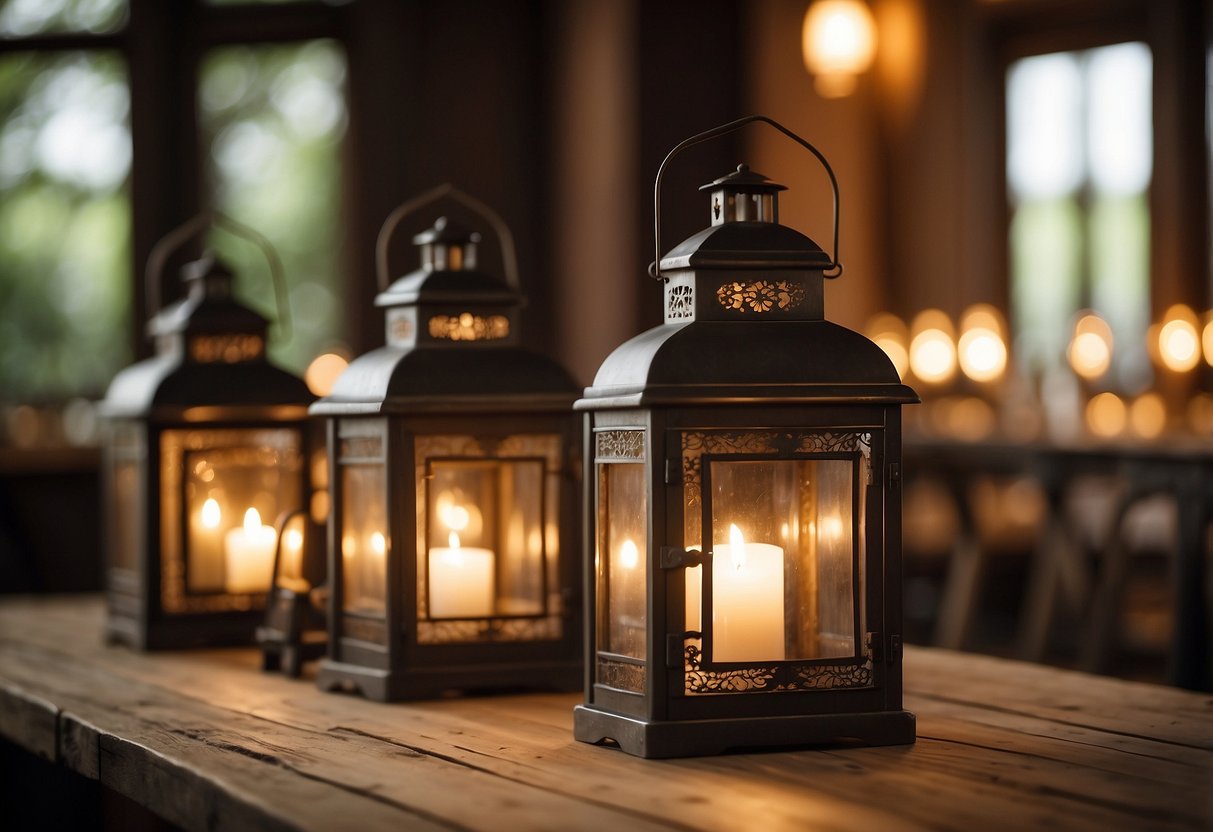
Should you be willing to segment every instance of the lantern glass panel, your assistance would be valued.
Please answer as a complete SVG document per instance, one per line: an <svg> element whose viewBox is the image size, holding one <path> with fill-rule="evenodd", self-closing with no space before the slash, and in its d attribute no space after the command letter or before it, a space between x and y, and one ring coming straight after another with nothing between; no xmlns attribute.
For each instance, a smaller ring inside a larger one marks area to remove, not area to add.
<svg viewBox="0 0 1213 832"><path fill-rule="evenodd" d="M142 549L142 514L140 497L141 447L138 429L128 425L116 428L110 444L111 452L109 471L111 508L107 515L111 526L111 566L123 570L136 571L138 562L138 554Z"/></svg>
<svg viewBox="0 0 1213 832"><path fill-rule="evenodd" d="M427 488L427 544L420 568L427 576L427 604L418 614L432 619L543 615L545 602L544 459L461 459L457 460L431 460Z"/></svg>
<svg viewBox="0 0 1213 832"><path fill-rule="evenodd" d="M301 506L302 439L299 430L283 428L212 428L191 430L167 430L162 435L161 503L162 507L162 548L166 554L164 587L170 595L181 585L186 595L255 595L269 591L276 538L273 523L281 513Z"/></svg>
<svg viewBox="0 0 1213 832"><path fill-rule="evenodd" d="M341 467L342 525L341 532L343 606L346 612L381 617L385 615L387 554L390 544L386 515L387 503L385 470L383 464L348 464Z"/></svg>
<svg viewBox="0 0 1213 832"><path fill-rule="evenodd" d="M709 461L707 475L710 485L712 552L712 662L778 661L844 657L856 655L856 523L853 463L850 459L798 459L786 460ZM700 569L688 574L688 629L699 630L701 581Z"/></svg>
<svg viewBox="0 0 1213 832"><path fill-rule="evenodd" d="M642 463L612 463L598 465L599 513L597 550L596 554L598 595L607 602L599 606L600 615L606 616L598 624L599 650L639 659L646 658L646 595L648 564L647 527L646 466Z"/></svg>

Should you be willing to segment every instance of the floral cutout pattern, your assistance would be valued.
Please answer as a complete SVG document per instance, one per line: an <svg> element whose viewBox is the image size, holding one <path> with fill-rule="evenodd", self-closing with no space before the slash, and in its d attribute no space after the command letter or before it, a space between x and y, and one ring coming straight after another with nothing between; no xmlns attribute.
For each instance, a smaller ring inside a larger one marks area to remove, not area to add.
<svg viewBox="0 0 1213 832"><path fill-rule="evenodd" d="M787 280L773 281L759 280L750 282L735 281L726 283L719 287L716 294L719 304L727 310L762 313L777 309L781 311L790 311L798 307L805 299L805 289L801 284Z"/></svg>

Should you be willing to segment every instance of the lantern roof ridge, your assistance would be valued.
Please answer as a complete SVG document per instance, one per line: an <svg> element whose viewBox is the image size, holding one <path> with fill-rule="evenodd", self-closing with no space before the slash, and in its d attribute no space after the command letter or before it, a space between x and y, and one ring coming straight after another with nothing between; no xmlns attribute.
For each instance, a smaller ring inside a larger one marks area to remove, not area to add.
<svg viewBox="0 0 1213 832"><path fill-rule="evenodd" d="M422 268L401 276L376 296L374 303L375 307L390 307L431 303L440 304L454 303L499 306L524 306L524 301L520 293L495 276L478 270L433 270Z"/></svg>
<svg viewBox="0 0 1213 832"><path fill-rule="evenodd" d="M547 356L520 346L507 346L485 349L418 348L386 345L355 358L339 376L329 395L318 401L310 411L315 415L346 415L354 408L362 408L368 412L417 411L433 405L432 409L441 410L446 402L490 399L506 409L526 409L535 406L537 399L550 399L549 403L566 410L576 397L578 386L564 366Z"/></svg>
<svg viewBox="0 0 1213 832"><path fill-rule="evenodd" d="M316 400L302 379L266 361L200 364L185 362L179 354L170 352L154 356L124 368L115 375L101 404L101 411L105 416L124 417L147 415L159 406L230 405L268 405L294 404L305 406Z"/></svg>
<svg viewBox="0 0 1213 832"><path fill-rule="evenodd" d="M765 193L773 193L788 189L784 185L774 182L764 175L750 169L745 163L738 165L735 170L704 185L700 186L699 190L706 191L724 189L739 191Z"/></svg>
<svg viewBox="0 0 1213 832"><path fill-rule="evenodd" d="M620 406L677 401L689 403L726 402L755 398L803 401L861 401L865 403L913 403L919 399L912 389L902 383L891 361L879 346L857 332L826 320L754 322L746 325L725 321L663 324L637 336L620 346L606 358L578 408L605 406L602 400L619 399Z"/></svg>
<svg viewBox="0 0 1213 832"><path fill-rule="evenodd" d="M691 268L825 269L832 265L830 257L816 242L796 229L770 222L730 222L705 228L682 241L663 257L660 264L663 271Z"/></svg>

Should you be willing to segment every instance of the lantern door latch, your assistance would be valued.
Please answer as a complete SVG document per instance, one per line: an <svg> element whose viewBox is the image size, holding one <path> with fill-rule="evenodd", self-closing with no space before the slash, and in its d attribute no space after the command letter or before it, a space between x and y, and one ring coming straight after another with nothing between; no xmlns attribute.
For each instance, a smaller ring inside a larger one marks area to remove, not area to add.
<svg viewBox="0 0 1213 832"><path fill-rule="evenodd" d="M705 559L703 553L695 549L685 549L668 546L662 546L660 552L660 568L665 569L690 568L703 565Z"/></svg>

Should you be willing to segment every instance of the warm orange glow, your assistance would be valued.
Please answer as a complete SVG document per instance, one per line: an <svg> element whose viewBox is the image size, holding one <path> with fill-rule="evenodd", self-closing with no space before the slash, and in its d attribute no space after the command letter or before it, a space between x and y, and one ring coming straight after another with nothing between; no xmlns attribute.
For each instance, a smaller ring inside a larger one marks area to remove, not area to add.
<svg viewBox="0 0 1213 832"><path fill-rule="evenodd" d="M1204 357L1207 364L1213 367L1213 310L1206 313L1206 322L1202 334L1202 342Z"/></svg>
<svg viewBox="0 0 1213 832"><path fill-rule="evenodd" d="M213 498L208 498L204 503L201 512L201 522L204 527L210 529L214 529L218 527L221 521L221 510L217 501Z"/></svg>
<svg viewBox="0 0 1213 832"><path fill-rule="evenodd" d="M999 333L992 329L982 327L964 330L959 341L959 360L961 368L965 375L974 381L987 382L996 380L1002 376L1007 364L1007 351L1005 343Z"/></svg>
<svg viewBox="0 0 1213 832"><path fill-rule="evenodd" d="M1005 338L1006 330L1006 324L1000 311L990 304L980 303L971 306L962 313L960 321L960 328L962 332L972 329L988 329Z"/></svg>
<svg viewBox="0 0 1213 832"><path fill-rule="evenodd" d="M1162 397L1156 393L1146 393L1136 399L1129 408L1129 422L1134 434L1145 439L1157 439L1162 433L1166 424L1166 409Z"/></svg>
<svg viewBox="0 0 1213 832"><path fill-rule="evenodd" d="M326 353L316 357L309 365L305 372L305 382L312 393L318 396L325 396L329 395L335 382L348 365L348 360L337 353Z"/></svg>
<svg viewBox="0 0 1213 832"><path fill-rule="evenodd" d="M1068 352L1069 361L1076 374L1087 380L1095 380L1104 375L1110 367L1114 342L1111 329L1103 319L1093 314L1085 314L1077 321Z"/></svg>
<svg viewBox="0 0 1213 832"><path fill-rule="evenodd" d="M1189 427L1194 433L1204 436L1213 435L1213 395L1206 393L1198 393L1189 401L1187 413Z"/></svg>
<svg viewBox="0 0 1213 832"><path fill-rule="evenodd" d="M946 397L935 402L935 418L941 432L963 441L978 441L989 439L998 426L998 416L988 402L971 395L961 398Z"/></svg>
<svg viewBox="0 0 1213 832"><path fill-rule="evenodd" d="M908 338L905 323L897 316L887 313L881 313L872 318L864 328L865 334L884 351L894 366L900 378L904 378L909 368L909 360L907 346Z"/></svg>
<svg viewBox="0 0 1213 832"><path fill-rule="evenodd" d="M1197 332L1195 315L1190 308L1182 304L1177 304L1168 309L1163 319L1164 322L1158 332L1158 351L1159 359L1165 367L1176 372L1187 372L1196 367L1201 357L1200 337Z"/></svg>
<svg viewBox="0 0 1213 832"><path fill-rule="evenodd" d="M633 569L638 565L639 559L639 553L636 545L631 539L625 539L620 547L619 554L619 562L622 567L628 569Z"/></svg>
<svg viewBox="0 0 1213 832"><path fill-rule="evenodd" d="M955 372L957 363L956 349L952 335L952 325L946 314L936 309L929 309L918 314L915 318L911 329L914 334L910 344L909 357L910 368L916 377L927 383L941 384L951 379Z"/></svg>
<svg viewBox="0 0 1213 832"><path fill-rule="evenodd" d="M1108 439L1117 437L1125 430L1127 415L1125 404L1118 396L1110 392L1104 392L1093 397L1088 403L1086 409L1086 420L1088 428L1092 434L1100 438Z"/></svg>
<svg viewBox="0 0 1213 832"><path fill-rule="evenodd" d="M873 16L867 5L859 0L817 0L808 7L802 27L802 55L806 69L814 78L815 88L822 97L835 98L849 95L856 87L857 75L866 71L874 59L876 47L876 28Z"/></svg>

